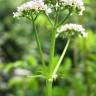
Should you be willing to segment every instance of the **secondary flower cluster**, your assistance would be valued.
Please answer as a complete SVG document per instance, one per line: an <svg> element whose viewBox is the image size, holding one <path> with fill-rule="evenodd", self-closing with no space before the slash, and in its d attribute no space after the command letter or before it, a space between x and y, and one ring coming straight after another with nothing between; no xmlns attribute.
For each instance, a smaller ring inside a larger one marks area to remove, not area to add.
<svg viewBox="0 0 96 96"><path fill-rule="evenodd" d="M84 28L81 26L83 25L73 24L69 23L71 24L66 24L62 26L61 27L58 31L56 38L58 36L65 38L67 38L70 37L68 38L73 37L80 36L87 37L87 33L86 33Z"/></svg>
<svg viewBox="0 0 96 96"><path fill-rule="evenodd" d="M30 1L21 5L22 6L17 7L17 12L13 13L14 17L18 17L23 15L23 12L28 12L29 11L34 12L34 11L38 12L43 11L47 11L48 8L46 4L44 4L43 0L32 0L34 1Z"/></svg>
<svg viewBox="0 0 96 96"><path fill-rule="evenodd" d="M72 9L78 13L80 14L78 15L82 15L84 10L85 10L85 8L82 0L61 0L61 5L65 7L67 7L71 9Z"/></svg>

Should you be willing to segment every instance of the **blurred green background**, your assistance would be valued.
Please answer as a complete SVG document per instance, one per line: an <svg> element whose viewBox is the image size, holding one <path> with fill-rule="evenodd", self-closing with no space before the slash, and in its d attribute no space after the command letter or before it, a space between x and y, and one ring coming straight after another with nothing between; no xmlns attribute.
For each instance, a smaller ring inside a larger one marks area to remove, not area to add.
<svg viewBox="0 0 96 96"><path fill-rule="evenodd" d="M32 31L32 24L28 21L30 20L22 19L14 19L13 16L13 12L16 11L16 7L28 0L0 0L0 96L44 96L45 86L45 82L42 78L37 79L37 78L34 79L29 76L30 77L21 76L17 76L18 74L23 75L31 74L29 75L37 74L37 69L38 71L41 67L41 61L38 52L37 46L35 41L34 34ZM87 39L81 38L77 38L71 42L71 43L67 51L66 57L65 57L64 61L63 61L59 71L59 76L60 76L53 84L53 96L96 96L96 0L84 0L85 5L86 9L83 16L80 16L74 15L70 17L67 22L78 23L83 25L88 33L88 37ZM41 41L40 41L43 47L44 55L47 64L49 60L49 52L51 35L50 28L51 30L50 25L47 20L42 14L38 19L36 24L37 24L38 31ZM55 47L56 54L56 58L55 56L54 61L55 63L58 59L63 50L66 40L61 40L63 39L59 38L56 41L56 49Z"/></svg>

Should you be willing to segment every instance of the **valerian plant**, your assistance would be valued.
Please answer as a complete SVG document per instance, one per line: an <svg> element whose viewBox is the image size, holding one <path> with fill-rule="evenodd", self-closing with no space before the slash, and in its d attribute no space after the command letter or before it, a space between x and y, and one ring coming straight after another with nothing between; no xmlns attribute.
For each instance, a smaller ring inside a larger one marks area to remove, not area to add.
<svg viewBox="0 0 96 96"><path fill-rule="evenodd" d="M52 96L52 84L54 79L58 78L58 70L60 67L60 65L68 48L68 46L71 40L76 37L87 37L87 32L86 34L84 27L83 29L82 25L69 23L70 24L64 24L66 20L71 16L69 15L73 15L73 13L75 13L79 15L82 15L85 8L82 0L33 0L31 1L30 1L21 5L22 6L17 7L17 12L13 13L15 15L12 17L18 17L16 18L24 17L28 19L32 22L33 26L33 31L35 34L35 36L37 44L41 59L42 63L43 66L42 66L45 71L39 75L35 75L32 77L41 77L45 78L46 82L46 90L47 88L46 96ZM51 41L50 52L49 56L50 56L48 67L46 64L43 53L39 38L35 22L38 17L41 13L42 14L46 16L48 21L49 21L51 26L52 26L52 30L51 35L52 33ZM54 60L55 52L55 42L57 37L66 38L67 40L66 45L56 65L53 61ZM60 13L65 11L66 9L68 12L68 13L61 21L59 20L60 14ZM49 74L45 75L46 71ZM53 15L54 18L51 18L52 14ZM55 65L55 67L53 66Z"/></svg>

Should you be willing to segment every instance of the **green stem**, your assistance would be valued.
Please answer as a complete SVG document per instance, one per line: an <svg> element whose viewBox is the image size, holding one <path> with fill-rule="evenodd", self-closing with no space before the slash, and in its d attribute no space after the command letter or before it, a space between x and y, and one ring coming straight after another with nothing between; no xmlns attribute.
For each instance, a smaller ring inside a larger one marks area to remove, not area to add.
<svg viewBox="0 0 96 96"><path fill-rule="evenodd" d="M56 35L56 31L55 27L56 25L56 21L53 27L52 25L53 30L52 28L52 32L51 43L50 53L50 57L49 66L49 72L47 82L46 84L47 88L47 96L52 96L52 86L53 80L52 76L53 64L54 59L55 47ZM56 17L56 19L57 19L57 18ZM52 79L52 80L51 81L51 79Z"/></svg>
<svg viewBox="0 0 96 96"><path fill-rule="evenodd" d="M34 20L33 22L33 31L34 31L37 44L40 55L43 66L45 67L45 63L42 50L39 38L36 28Z"/></svg>
<svg viewBox="0 0 96 96"><path fill-rule="evenodd" d="M54 54L55 50L55 43L56 39L55 34L56 36L56 32L55 28L53 28L52 35L51 43L50 56L50 60L49 64L50 70L50 75L51 75L53 67Z"/></svg>
<svg viewBox="0 0 96 96"><path fill-rule="evenodd" d="M68 48L68 47L70 40L69 38L68 40L65 47L61 56L55 68L54 67L53 75L51 76L55 76L58 70L63 59Z"/></svg>
<svg viewBox="0 0 96 96"><path fill-rule="evenodd" d="M46 86L47 88L46 92L46 96L52 96L52 81L48 80L46 80Z"/></svg>

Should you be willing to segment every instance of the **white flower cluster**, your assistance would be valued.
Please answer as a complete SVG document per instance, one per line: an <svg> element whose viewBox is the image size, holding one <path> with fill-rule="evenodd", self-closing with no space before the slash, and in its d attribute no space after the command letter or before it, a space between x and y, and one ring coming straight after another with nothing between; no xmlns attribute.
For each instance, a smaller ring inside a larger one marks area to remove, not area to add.
<svg viewBox="0 0 96 96"><path fill-rule="evenodd" d="M73 24L69 23L71 24L66 24L62 26L61 27L58 31L57 36L55 37L60 36L64 38L72 37L79 36L87 37L87 33L86 33L84 28L81 26L83 25Z"/></svg>
<svg viewBox="0 0 96 96"><path fill-rule="evenodd" d="M73 7L78 11L79 15L83 15L82 14L85 9L84 4L82 0L61 0L62 5L66 7L67 6Z"/></svg>
<svg viewBox="0 0 96 96"><path fill-rule="evenodd" d="M43 0L32 0L34 1L30 1L21 5L22 6L17 7L17 12L13 13L14 16L12 17L18 17L22 15L24 11L38 11L36 12L42 11L46 11L48 8L46 4L44 4Z"/></svg>

